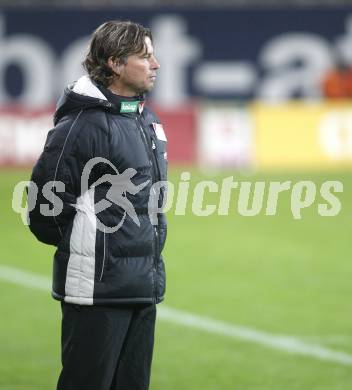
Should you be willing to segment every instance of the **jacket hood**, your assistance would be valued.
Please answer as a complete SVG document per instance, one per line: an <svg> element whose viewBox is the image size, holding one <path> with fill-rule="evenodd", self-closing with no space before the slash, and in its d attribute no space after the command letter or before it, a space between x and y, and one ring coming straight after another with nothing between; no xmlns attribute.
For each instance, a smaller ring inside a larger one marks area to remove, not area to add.
<svg viewBox="0 0 352 390"><path fill-rule="evenodd" d="M56 106L56 111L54 115L54 124L56 125L61 118L71 112L78 111L83 109L96 107L107 108L111 108L113 105L107 99L99 89L90 79L88 76L82 76L78 81L66 87Z"/></svg>
<svg viewBox="0 0 352 390"><path fill-rule="evenodd" d="M121 109L122 105L128 103L140 104L139 111L143 110L144 100L144 96L129 97L125 97L114 95L114 102L109 101L99 88L92 82L88 75L86 75L81 77L74 83L65 88L65 89L57 104L56 111L54 115L54 124L56 125L61 118L69 113L90 108L100 108L104 110L114 111L116 113L124 112Z"/></svg>

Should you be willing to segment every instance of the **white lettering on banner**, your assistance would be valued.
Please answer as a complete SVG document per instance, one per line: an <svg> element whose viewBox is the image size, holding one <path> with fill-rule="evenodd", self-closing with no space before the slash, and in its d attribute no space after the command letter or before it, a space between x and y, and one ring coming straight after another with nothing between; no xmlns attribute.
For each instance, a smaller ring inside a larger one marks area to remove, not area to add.
<svg viewBox="0 0 352 390"><path fill-rule="evenodd" d="M0 12L0 104L7 104L17 102L32 108L42 107L56 100L57 94L60 93L63 87L77 79L82 75L83 69L81 63L87 50L89 37L83 37L78 39L72 43L63 51L61 60L57 60L53 50L46 42L39 38L28 34L18 34L8 37L5 36L6 30L6 25L4 16ZM5 89L5 73L8 65L16 64L21 69L24 79L23 89L19 97L12 99Z"/></svg>
<svg viewBox="0 0 352 390"><path fill-rule="evenodd" d="M335 42L337 52L341 58L342 62L352 65L352 15L349 15L346 19L345 25L346 33L346 34L342 36L337 38L336 43Z"/></svg>
<svg viewBox="0 0 352 390"><path fill-rule="evenodd" d="M55 63L52 49L42 39L26 34L19 34L9 37L5 37L5 19L0 13L0 103L11 103L12 100L5 90L5 75L7 67L12 64L15 64L21 68L25 80L23 90L17 101L22 104L33 107L39 107L47 104L51 101L53 94L54 65Z"/></svg>
<svg viewBox="0 0 352 390"><path fill-rule="evenodd" d="M291 98L300 92L304 97L321 97L321 89L320 84L324 74L332 65L332 49L328 43L319 36L307 33L292 33L290 34L283 34L269 41L263 48L259 58L261 64L267 72L259 86L258 93L259 97L269 100L276 101L280 101ZM297 62L301 63L300 67L295 66Z"/></svg>
<svg viewBox="0 0 352 390"><path fill-rule="evenodd" d="M39 156L43 149L48 131L52 126L52 113L46 113L34 116L27 116L23 115L6 113L0 115L0 164L22 164L33 163Z"/></svg>
<svg viewBox="0 0 352 390"><path fill-rule="evenodd" d="M352 159L352 110L347 111L339 110L329 111L321 120L319 131L319 140L322 148L326 155L335 160Z"/></svg>
<svg viewBox="0 0 352 390"><path fill-rule="evenodd" d="M154 37L154 42L158 60L161 66L160 72L153 96L158 103L165 106L171 106L183 103L187 95L187 67L200 58L201 50L201 44L195 39L187 36L186 31L187 26L185 20L179 16L161 16L154 19L152 25L152 29Z"/></svg>
<svg viewBox="0 0 352 390"><path fill-rule="evenodd" d="M68 46L65 50L62 55L61 66L58 70L61 75L58 79L57 86L56 90L60 91L64 85L71 83L76 80L81 76L83 72L82 61L85 56L88 49L89 37L84 37L75 41Z"/></svg>
<svg viewBox="0 0 352 390"><path fill-rule="evenodd" d="M194 76L195 78L195 84L200 91L207 93L247 93L253 89L257 78L255 66L249 62L241 61L233 61L223 62L220 61L216 62L206 62L199 66Z"/></svg>
<svg viewBox="0 0 352 390"><path fill-rule="evenodd" d="M253 125L251 117L248 111L244 108L238 109L227 106L212 106L203 106L200 112L199 125L199 161L201 166L205 167L216 167L220 168L227 167L247 167L252 165L253 155Z"/></svg>
<svg viewBox="0 0 352 390"><path fill-rule="evenodd" d="M189 96L189 83L194 85L195 93L206 94L224 94L230 97L236 94L252 95L274 101L287 99L298 95L309 98L320 96L320 85L323 74L334 62L336 58L352 65L352 16L346 15L346 32L331 42L318 35L308 32L295 32L278 34L263 44L257 62L251 62L244 58L239 58L235 47L229 46L230 55L225 59L214 58L209 61L203 55L203 44L200 37L191 36L187 31L187 19L177 14L160 14L150 21L155 39L156 55L161 65L160 73L152 96L160 106L171 107L184 102ZM6 36L6 19L0 12L0 104L20 103L30 107L37 107L53 102L66 84L75 80L82 72L81 63L87 48L89 37L80 37L65 48L57 59L53 48L41 38L25 33ZM24 81L22 90L17 98L12 98L6 89L5 77L7 68L15 64L22 71ZM219 35L218 40L227 39Z"/></svg>

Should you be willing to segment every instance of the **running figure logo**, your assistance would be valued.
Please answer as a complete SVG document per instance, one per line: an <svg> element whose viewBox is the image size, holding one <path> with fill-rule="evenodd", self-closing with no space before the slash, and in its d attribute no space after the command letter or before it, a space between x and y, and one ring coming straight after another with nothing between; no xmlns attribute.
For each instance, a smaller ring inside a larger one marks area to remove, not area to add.
<svg viewBox="0 0 352 390"><path fill-rule="evenodd" d="M120 207L124 210L123 217L116 227L111 227L105 226L97 217L97 228L106 233L112 233L117 231L121 227L125 220L127 215L131 218L136 225L140 227L140 223L132 203L127 199L127 193L134 195L141 191L149 182L151 180L148 180L137 186L131 180L133 176L138 172L134 169L130 167L120 174L117 169L108 159L97 157L88 161L83 171L81 181L81 194L83 195L89 190L88 183L89 176L93 167L99 163L104 163L109 165L116 173L115 175L111 174L105 174L91 185L90 188L97 186L104 183L108 183L112 185L107 192L106 199L103 199L94 205L95 215L106 209L114 204Z"/></svg>

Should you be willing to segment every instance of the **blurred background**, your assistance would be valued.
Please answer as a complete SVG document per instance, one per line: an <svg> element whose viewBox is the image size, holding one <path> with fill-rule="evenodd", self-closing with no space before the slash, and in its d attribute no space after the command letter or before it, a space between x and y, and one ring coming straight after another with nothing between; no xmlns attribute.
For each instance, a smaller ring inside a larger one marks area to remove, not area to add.
<svg viewBox="0 0 352 390"><path fill-rule="evenodd" d="M59 306L50 297L51 259L54 249L37 243L12 207L12 193L20 180L29 180L31 168L42 149L47 133L52 127L52 116L57 99L65 86L83 74L82 63L90 35L98 25L109 19L127 19L142 23L152 29L156 54L161 66L155 88L148 99L163 122L167 137L170 180L177 188L182 171L190 171L190 189L201 180L211 180L221 184L224 178L232 176L239 182L313 182L316 189L315 200L302 214L302 220L293 220L290 191L281 194L276 216L266 216L265 205L252 218L238 214L236 192L231 199L229 215L212 214L205 219L192 214L192 198L188 201L185 215L175 215L174 206L169 212L169 236L165 254L168 276L167 300L160 306L151 389L286 389L352 389L352 337L350 244L352 141L352 2L337 0L215 0L187 2L183 0L102 0L98 2L91 0L0 0L0 218L1 224L0 287L0 390L54 389L60 366L59 346L60 322ZM321 217L317 210L323 199L320 193L321 186L326 180L342 182L344 191L338 194L342 209L335 217ZM220 194L206 193L204 204L218 204Z"/></svg>
<svg viewBox="0 0 352 390"><path fill-rule="evenodd" d="M341 101L352 97L352 17L347 6L336 6L337 2L330 2L330 6L321 6L322 2L289 1L283 8L279 2L232 1L208 2L187 6L185 2L161 1L147 1L143 7L132 1L122 1L119 7L112 1L95 2L86 0L79 3L67 1L10 2L2 1L7 7L2 8L0 16L0 104L1 110L0 165L32 163L40 151L48 128L51 124L51 115L57 99L65 86L78 78L83 72L81 65L91 32L104 21L114 18L131 19L149 26L154 32L156 51L161 67L157 85L150 98L166 126L169 140L169 163L202 165L206 167L253 168L323 168L350 164L352 152L351 118Z"/></svg>

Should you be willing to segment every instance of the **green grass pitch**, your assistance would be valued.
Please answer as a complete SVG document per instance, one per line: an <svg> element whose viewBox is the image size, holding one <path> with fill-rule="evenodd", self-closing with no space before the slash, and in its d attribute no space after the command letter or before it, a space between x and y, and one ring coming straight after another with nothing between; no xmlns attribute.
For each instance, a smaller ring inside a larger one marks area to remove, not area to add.
<svg viewBox="0 0 352 390"><path fill-rule="evenodd" d="M243 217L236 211L237 191L233 195L228 216L197 217L192 214L190 199L185 216L176 216L173 209L168 213L169 225L168 241L164 252L167 269L167 292L165 305L228 323L245 326L276 335L291 335L305 342L352 354L352 272L351 251L352 193L351 174L347 172L311 173L291 173L287 172L238 177L239 181L291 181L310 180L316 184L318 189L325 180L338 180L344 184L344 192L337 195L343 207L336 217L320 217L317 212L318 203L323 201L319 193L314 205L302 211L302 220L293 219L290 209L290 192L280 194L277 216L265 216L265 209L254 217ZM155 351L152 372L151 390L221 390L225 389L292 390L347 390L352 388L352 367L311 357L288 353L245 341L207 332L160 320L157 324ZM59 304L50 297L50 293L22 286L0 279L0 390L54 390L60 367L60 317ZM54 249L38 243L11 208L13 186L19 181L28 179L29 171L3 170L0 174L0 195L1 247L0 264L46 276L51 276L51 259ZM200 179L213 180L220 183L223 177L237 174L229 171L207 174L192 169L191 190ZM181 170L172 169L170 179L177 186ZM219 201L216 193L205 196L210 205Z"/></svg>

